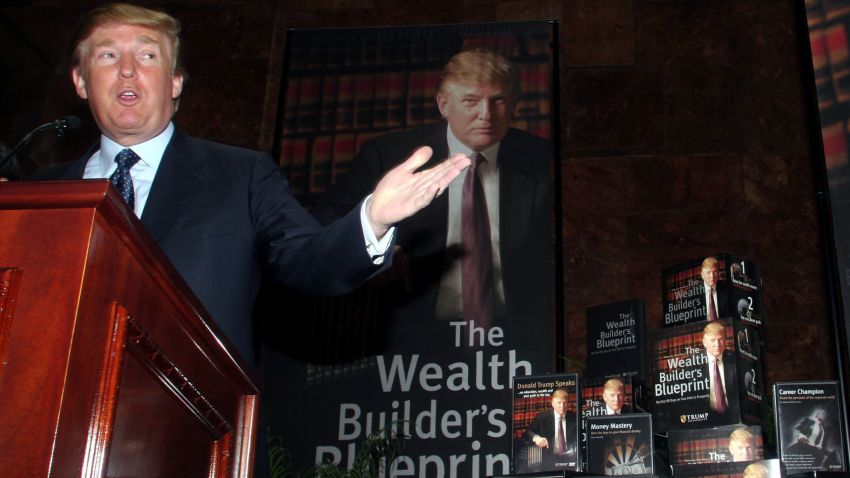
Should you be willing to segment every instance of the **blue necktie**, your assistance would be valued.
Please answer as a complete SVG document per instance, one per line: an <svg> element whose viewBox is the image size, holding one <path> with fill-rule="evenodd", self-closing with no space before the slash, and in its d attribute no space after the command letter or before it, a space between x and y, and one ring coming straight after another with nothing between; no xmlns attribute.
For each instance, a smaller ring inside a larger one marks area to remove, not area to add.
<svg viewBox="0 0 850 478"><path fill-rule="evenodd" d="M116 156L114 160L118 166L114 173L109 178L112 183L117 189L132 212L134 209L134 191L132 179L130 173L130 169L135 163L141 159L135 152L128 148L120 151Z"/></svg>

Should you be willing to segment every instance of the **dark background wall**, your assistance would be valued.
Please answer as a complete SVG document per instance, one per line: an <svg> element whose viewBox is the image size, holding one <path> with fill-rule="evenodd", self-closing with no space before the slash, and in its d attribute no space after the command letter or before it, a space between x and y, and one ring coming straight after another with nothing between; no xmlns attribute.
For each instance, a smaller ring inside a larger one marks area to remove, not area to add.
<svg viewBox="0 0 850 478"><path fill-rule="evenodd" d="M165 9L183 21L186 65L190 74L175 122L187 132L215 140L272 151L286 29L551 19L559 21L561 164L563 175L565 346L569 369L579 371L585 359L585 307L635 297L645 301L649 329L661 325L660 270L667 265L721 251L735 252L755 261L763 270L765 288L767 381L837 377L815 194L814 173L807 121L803 67L799 54L794 2L790 0L682 0L672 1L610 0L436 0L426 4L393 0L313 0L284 2L235 0L138 2ZM0 140L10 146L36 125L70 113L83 117L84 128L59 140L44 132L24 154L23 171L78 157L96 137L96 129L83 103L74 97L65 60L70 36L81 13L102 2L47 0L3 2L0 16Z"/></svg>

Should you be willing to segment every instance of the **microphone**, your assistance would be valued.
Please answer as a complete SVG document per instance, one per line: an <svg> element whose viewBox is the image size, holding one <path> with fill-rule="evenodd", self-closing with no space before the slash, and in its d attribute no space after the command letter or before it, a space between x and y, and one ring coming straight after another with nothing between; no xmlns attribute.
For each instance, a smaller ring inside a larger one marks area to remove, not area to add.
<svg viewBox="0 0 850 478"><path fill-rule="evenodd" d="M66 130L71 130L79 128L81 124L81 120L77 116L71 115L67 115L53 121L41 125L31 131L10 150L0 161L0 172L6 164L6 163L14 157L18 151L29 144L36 133L46 130L55 129L58 137L62 137Z"/></svg>

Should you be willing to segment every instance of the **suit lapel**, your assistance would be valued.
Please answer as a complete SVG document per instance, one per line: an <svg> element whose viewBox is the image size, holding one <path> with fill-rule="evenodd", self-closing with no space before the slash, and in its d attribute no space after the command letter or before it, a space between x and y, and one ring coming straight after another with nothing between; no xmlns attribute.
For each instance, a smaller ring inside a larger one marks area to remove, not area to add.
<svg viewBox="0 0 850 478"><path fill-rule="evenodd" d="M202 184L201 177L205 169L201 151L190 137L176 130L166 149L154 180L141 220L146 229L158 244L184 211L191 200L197 196L201 189Z"/></svg>

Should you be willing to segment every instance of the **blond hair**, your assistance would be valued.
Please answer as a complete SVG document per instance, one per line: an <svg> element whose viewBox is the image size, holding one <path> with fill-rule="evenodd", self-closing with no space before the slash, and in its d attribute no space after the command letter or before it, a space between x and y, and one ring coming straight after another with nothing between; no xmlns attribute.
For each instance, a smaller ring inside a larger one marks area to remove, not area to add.
<svg viewBox="0 0 850 478"><path fill-rule="evenodd" d="M625 385L623 381L618 378L611 378L606 381L603 386L603 390L608 391L606 390L620 389L625 390Z"/></svg>
<svg viewBox="0 0 850 478"><path fill-rule="evenodd" d="M181 25L179 21L167 13L138 6L124 3L115 3L92 9L87 13L78 26L73 38L71 56L72 68L81 68L82 60L86 55L88 47L87 41L95 29L110 23L146 27L162 33L168 40L167 47L171 55L172 65L172 73L185 76L181 60L181 46L180 37Z"/></svg>
<svg viewBox="0 0 850 478"><path fill-rule="evenodd" d="M446 94L445 87L447 83L464 84L474 83L479 84L496 84L504 88L513 102L519 98L519 69L499 53L484 49L475 49L460 52L453 56L444 67L441 73L437 91L442 94Z"/></svg>
<svg viewBox="0 0 850 478"><path fill-rule="evenodd" d="M703 331L703 335L715 335L723 337L725 336L725 328L723 324L718 322L712 322L704 327Z"/></svg>

